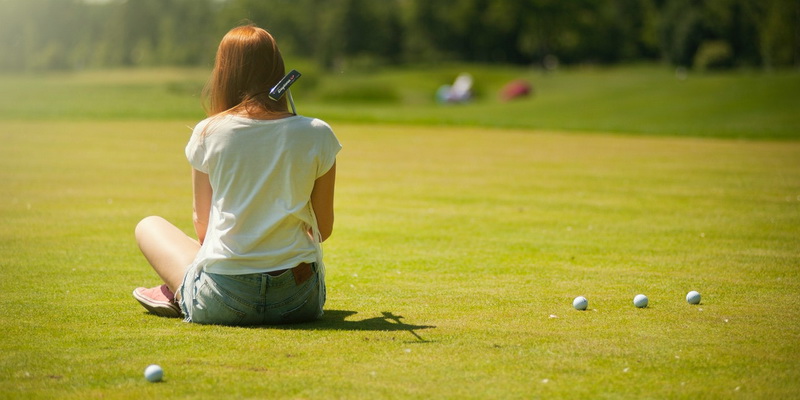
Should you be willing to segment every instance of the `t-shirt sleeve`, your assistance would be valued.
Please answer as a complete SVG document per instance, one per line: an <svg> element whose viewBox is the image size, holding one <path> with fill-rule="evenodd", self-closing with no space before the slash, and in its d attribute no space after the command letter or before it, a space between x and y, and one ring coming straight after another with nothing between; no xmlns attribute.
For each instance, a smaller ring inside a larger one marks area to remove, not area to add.
<svg viewBox="0 0 800 400"><path fill-rule="evenodd" d="M318 127L322 133L321 144L321 149L319 157L318 168L316 177L319 178L329 171L332 167L336 160L336 157L342 147L338 139L329 125L323 121L315 120L314 122Z"/></svg>
<svg viewBox="0 0 800 400"><path fill-rule="evenodd" d="M191 137L185 149L186 156L190 164L194 169L207 174L209 170L206 156L206 152L204 140L204 131L208 121L199 122L194 129Z"/></svg>

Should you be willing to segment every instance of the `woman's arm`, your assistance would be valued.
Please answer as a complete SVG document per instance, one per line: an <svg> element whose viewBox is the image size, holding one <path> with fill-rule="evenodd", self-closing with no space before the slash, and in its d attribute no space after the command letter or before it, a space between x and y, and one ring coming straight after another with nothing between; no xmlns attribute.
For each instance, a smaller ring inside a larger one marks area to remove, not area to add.
<svg viewBox="0 0 800 400"><path fill-rule="evenodd" d="M210 183L209 176L202 172L192 169L193 193L193 220L196 234L200 243L204 242L209 220L211 202L213 190Z"/></svg>
<svg viewBox="0 0 800 400"><path fill-rule="evenodd" d="M334 221L334 192L336 169L335 161L330 170L316 180L311 195L311 202L317 221L321 237L320 240L325 241L331 235Z"/></svg>

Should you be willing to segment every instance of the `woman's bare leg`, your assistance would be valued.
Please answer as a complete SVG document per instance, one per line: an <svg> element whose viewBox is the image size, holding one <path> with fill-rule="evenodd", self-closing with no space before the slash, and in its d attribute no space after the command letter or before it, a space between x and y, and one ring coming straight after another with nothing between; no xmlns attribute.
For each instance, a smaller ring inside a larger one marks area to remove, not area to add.
<svg viewBox="0 0 800 400"><path fill-rule="evenodd" d="M161 217L151 216L140 221L135 230L135 236L140 249L148 261L174 294L182 282L187 267L191 264L200 248L200 243L196 240L191 238L178 228Z"/></svg>

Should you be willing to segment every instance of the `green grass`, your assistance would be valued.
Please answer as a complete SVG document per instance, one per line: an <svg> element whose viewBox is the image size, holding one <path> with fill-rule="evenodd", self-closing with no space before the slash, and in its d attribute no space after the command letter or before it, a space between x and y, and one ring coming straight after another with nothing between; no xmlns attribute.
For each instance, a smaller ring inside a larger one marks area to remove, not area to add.
<svg viewBox="0 0 800 400"><path fill-rule="evenodd" d="M0 289L0 398L436 398L792 398L800 395L800 315L795 305L800 277L800 140L738 140L667 136L667 130L650 134L627 127L635 134L577 133L568 124L560 130L493 128L455 125L457 120L424 125L426 108L461 115L470 107L439 108L399 95L410 112L407 124L368 124L364 110L351 118L329 119L345 147L338 160L336 232L325 245L329 296L324 320L295 326L248 328L201 326L148 315L131 297L132 288L159 283L136 248L131 231L140 218L153 214L164 216L191 233L191 188L183 148L198 112L182 94L167 95L170 82L191 80L192 72L167 72L151 84L145 81L150 72L107 72L42 80L54 102L76 114L73 120L58 111L38 118L30 103L4 101L0 114ZM149 113L166 99L156 97L131 111L141 93L120 88L120 79L175 100L177 112ZM103 93L106 84L121 90L106 103L77 96L72 103L64 101L68 84L78 93ZM307 107L344 114L345 105L332 106L313 98L324 94L326 82L317 81ZM166 382L150 385L141 374L151 362L164 366ZM765 132L793 132L769 137L797 138L797 131L767 118ZM669 123L643 107L637 118L657 126ZM780 77L706 76L706 83ZM589 298L589 311L574 311L570 301L579 294ZM683 298L690 289L702 292L702 305L689 306ZM649 295L650 307L636 310L631 301L638 292ZM613 71L576 71L571 82L582 76L623 74ZM3 79L3 86L22 85L29 77Z"/></svg>
<svg viewBox="0 0 800 400"><path fill-rule="evenodd" d="M800 139L800 114L796 111L800 100L800 71L706 73L691 73L686 80L678 80L669 68L661 66L644 66L620 68L572 68L546 74L538 70L481 66L452 66L424 68L385 69L370 73L351 70L339 73L324 73L300 62L304 75L293 89L299 112L338 122L369 123L397 123L418 125L471 126L655 135L759 139ZM159 70L126 70L17 76L0 76L0 120L31 119L196 119L202 117L198 94L209 71L163 69ZM435 103L434 94L440 85L450 83L462 71L473 73L477 100L469 105L443 106ZM504 84L516 78L526 79L534 85L535 96L509 103L499 102L497 94Z"/></svg>
<svg viewBox="0 0 800 400"><path fill-rule="evenodd" d="M130 230L142 216L161 214L190 232L190 187L181 150L188 133L182 120L161 122L32 122L0 124L0 218L0 301L3 332L0 392L10 397L63 398L156 396L217 398L221 396L284 398L616 398L728 398L737 394L753 398L786 398L800 394L800 327L795 300L800 284L800 143L647 138L520 131L339 124L336 129L345 146L340 158L336 233L325 246L329 269L328 315L322 322L297 326L258 329L199 326L147 315L129 295L133 287L159 283L136 249ZM143 368L153 362L165 367L166 383L153 385L142 379ZM570 300L579 294L589 297L590 312L573 311ZM648 293L652 306L639 310L630 305L634 294ZM691 289L704 294L701 306L689 306L682 298Z"/></svg>

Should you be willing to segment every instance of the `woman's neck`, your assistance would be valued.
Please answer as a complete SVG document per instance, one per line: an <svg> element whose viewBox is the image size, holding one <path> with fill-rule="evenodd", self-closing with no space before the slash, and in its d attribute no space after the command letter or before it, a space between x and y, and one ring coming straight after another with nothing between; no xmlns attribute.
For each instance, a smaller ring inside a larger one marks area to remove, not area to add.
<svg viewBox="0 0 800 400"><path fill-rule="evenodd" d="M260 107L245 107L239 106L229 110L229 114L233 115L256 120L276 120L290 117L296 115L286 111L276 111L266 110Z"/></svg>

